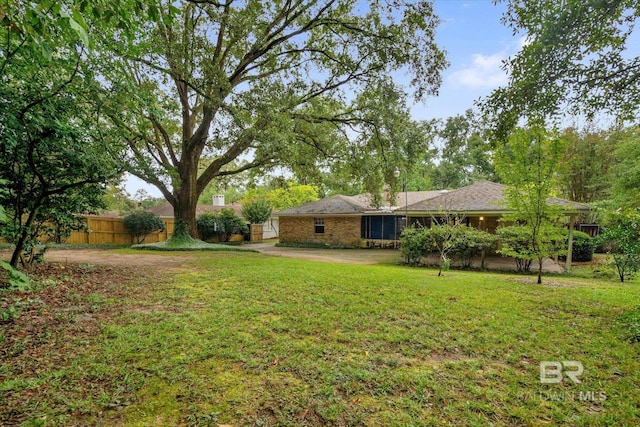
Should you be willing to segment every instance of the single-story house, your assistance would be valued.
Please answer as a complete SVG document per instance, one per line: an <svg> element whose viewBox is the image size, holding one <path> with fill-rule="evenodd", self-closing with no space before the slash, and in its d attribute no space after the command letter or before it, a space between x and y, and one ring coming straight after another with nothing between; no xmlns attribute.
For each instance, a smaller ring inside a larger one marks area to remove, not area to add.
<svg viewBox="0 0 640 427"><path fill-rule="evenodd" d="M196 207L196 217L204 213L218 213L223 209L228 209L233 210L239 218L243 218L242 213L243 204L236 202L228 204L225 203L224 195L213 196L213 205L198 204ZM271 216L263 225L263 239L277 238L279 233L278 217ZM157 206L145 209L145 211L151 212L161 217L165 217L174 218L174 212L173 207L170 203L166 202Z"/></svg>
<svg viewBox="0 0 640 427"><path fill-rule="evenodd" d="M395 247L406 224L420 224L427 227L444 212L460 216L466 224L493 233L497 229L499 218L508 212L503 204L505 186L487 181L481 181L456 190L404 192L398 194L393 204L388 203L378 208L373 206L371 197L367 195L346 196L337 195L274 213L279 218L280 228L280 241L284 243L316 243L347 247ZM559 198L549 198L547 203L561 206L569 219L570 232L572 234L576 216L587 211L591 209L586 205Z"/></svg>

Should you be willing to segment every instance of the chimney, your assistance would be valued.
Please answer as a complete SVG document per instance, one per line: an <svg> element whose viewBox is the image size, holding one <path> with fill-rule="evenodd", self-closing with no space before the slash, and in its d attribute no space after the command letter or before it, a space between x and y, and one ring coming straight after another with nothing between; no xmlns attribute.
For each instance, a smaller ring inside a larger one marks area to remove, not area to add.
<svg viewBox="0 0 640 427"><path fill-rule="evenodd" d="M225 206L225 196L223 195L213 195L213 206L217 206L220 207Z"/></svg>

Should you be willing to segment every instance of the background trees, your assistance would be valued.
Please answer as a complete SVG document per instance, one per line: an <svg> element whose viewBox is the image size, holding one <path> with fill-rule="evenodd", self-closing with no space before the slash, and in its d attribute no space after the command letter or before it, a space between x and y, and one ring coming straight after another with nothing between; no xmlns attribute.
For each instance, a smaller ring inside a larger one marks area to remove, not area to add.
<svg viewBox="0 0 640 427"><path fill-rule="evenodd" d="M467 110L465 114L447 118L443 123L438 123L435 128L435 134L441 146L438 157L429 161L436 160L437 164L429 165L430 184L435 189L456 189L482 179L496 181L500 180L495 173L492 160L492 148L488 140L484 136L484 130L472 110Z"/></svg>
<svg viewBox="0 0 640 427"><path fill-rule="evenodd" d="M129 150L128 170L157 187L174 207L176 218L195 236L195 208L198 197L213 179L256 168L264 171L283 166L295 171L318 171L336 158L358 159L361 165L371 166L369 159L390 155L407 142L400 130L407 128L401 90L390 82L389 73L400 68L412 72L416 96L420 98L437 92L445 62L443 54L434 43L433 36L437 21L429 2L401 3L369 2L367 12L359 11L362 3L354 0L291 2L265 2L251 0L244 3L204 1L169 3L160 11L161 19L156 23L150 23L124 47L121 38L106 33L103 38L110 53L99 58L105 65L102 78L107 81L104 106L110 113L111 122L119 131ZM368 167L358 169L378 178L391 177L393 168L383 161L373 170ZM168 10L180 14L173 23L163 19ZM204 170L199 170L200 161L205 154L211 161ZM248 161L230 169L225 167L242 158ZM379 185L379 180L368 180L364 182Z"/></svg>

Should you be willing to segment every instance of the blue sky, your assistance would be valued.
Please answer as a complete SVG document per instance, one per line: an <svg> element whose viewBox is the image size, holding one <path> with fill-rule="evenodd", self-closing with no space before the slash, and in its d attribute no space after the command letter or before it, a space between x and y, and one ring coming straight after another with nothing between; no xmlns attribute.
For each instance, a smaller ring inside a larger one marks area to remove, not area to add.
<svg viewBox="0 0 640 427"><path fill-rule="evenodd" d="M505 3L496 4L489 0L435 0L435 11L442 21L436 35L437 44L446 50L450 66L444 73L439 97L427 100L426 105L418 104L412 108L414 118L419 120L435 118L444 118L463 113L467 108L472 108L476 100L491 93L491 90L507 83L507 74L501 69L502 61L519 51L523 38L512 35L511 29L503 25L500 20L505 10Z"/></svg>
<svg viewBox="0 0 640 427"><path fill-rule="evenodd" d="M474 102L481 97L488 95L491 91L507 82L507 74L500 69L502 61L518 51L522 42L522 37L512 35L512 31L500 22L501 17L505 10L504 2L496 5L490 0L435 0L435 11L442 21L436 33L436 40L439 46L447 51L447 58L451 66L443 73L443 83L438 97L430 98L426 102L413 105L411 110L414 120L428 120L434 118L445 118L463 113L466 109L473 108ZM141 187L155 197L161 197L160 192L155 188L134 177L130 177L126 182L127 191L132 195Z"/></svg>

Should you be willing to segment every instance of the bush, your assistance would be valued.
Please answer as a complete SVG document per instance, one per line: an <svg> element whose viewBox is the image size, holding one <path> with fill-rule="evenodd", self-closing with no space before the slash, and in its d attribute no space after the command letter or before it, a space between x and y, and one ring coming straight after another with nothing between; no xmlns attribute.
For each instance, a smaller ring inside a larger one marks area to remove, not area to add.
<svg viewBox="0 0 640 427"><path fill-rule="evenodd" d="M494 247L497 241L497 236L481 230L471 227L458 227L456 235L453 241L453 247L451 251L451 256L454 262L458 264L460 268L470 268L475 257L479 255L482 251L490 249Z"/></svg>
<svg viewBox="0 0 640 427"><path fill-rule="evenodd" d="M613 258L613 265L616 269L621 282L633 278L640 268L640 214L636 212L618 212L610 217L607 226L603 227L602 231L597 240L605 247L607 251Z"/></svg>
<svg viewBox="0 0 640 427"><path fill-rule="evenodd" d="M244 205L242 210L242 214L246 220L253 224L261 224L267 221L270 217L272 212L272 208L270 202L266 200L263 199L248 203Z"/></svg>
<svg viewBox="0 0 640 427"><path fill-rule="evenodd" d="M574 231L573 249L572 256L572 261L577 262L590 262L593 260L593 256L595 248L595 240L591 238L588 234L580 231ZM568 248L568 241L567 246Z"/></svg>
<svg viewBox="0 0 640 427"><path fill-rule="evenodd" d="M403 230L400 239L400 250L405 259L406 263L412 266L415 266L420 264L422 257L426 256L431 252L433 245L428 234L428 229L420 227L418 228L411 226Z"/></svg>
<svg viewBox="0 0 640 427"><path fill-rule="evenodd" d="M219 234L219 230L220 228L218 216L216 213L204 213L197 217L196 222L198 232L202 240L207 241L212 239Z"/></svg>
<svg viewBox="0 0 640 427"><path fill-rule="evenodd" d="M137 212L124 217L124 224L126 228L131 234L135 236L137 245L138 244L142 243L150 233L157 231L164 231L166 228L165 224L159 216L150 212Z"/></svg>
<svg viewBox="0 0 640 427"><path fill-rule="evenodd" d="M528 228L519 226L504 226L497 229L498 238L502 245L498 252L506 256L511 256L515 258L516 266L518 272L529 272L535 253L530 249L531 234Z"/></svg>
<svg viewBox="0 0 640 427"><path fill-rule="evenodd" d="M250 231L246 223L230 209L222 209L219 214L211 213L206 213L201 215L196 219L197 227L202 239L206 241L216 237L218 237L220 241L225 242L229 240L233 234L245 234Z"/></svg>

